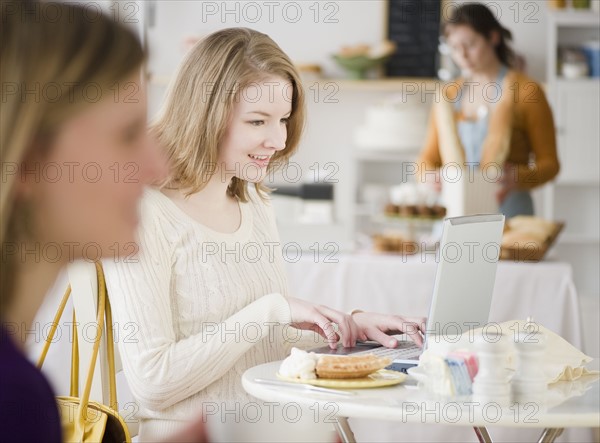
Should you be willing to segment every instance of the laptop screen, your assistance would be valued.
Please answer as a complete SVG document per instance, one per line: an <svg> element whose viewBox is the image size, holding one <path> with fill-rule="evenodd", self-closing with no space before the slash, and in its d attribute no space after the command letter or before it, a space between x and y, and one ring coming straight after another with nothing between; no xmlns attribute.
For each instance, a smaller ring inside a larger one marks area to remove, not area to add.
<svg viewBox="0 0 600 443"><path fill-rule="evenodd" d="M437 257L438 264L426 332L427 340L437 337L457 335L485 325L488 321L496 275L497 262L499 258L501 240L504 224L504 216L499 214L458 217L445 219L442 237Z"/></svg>

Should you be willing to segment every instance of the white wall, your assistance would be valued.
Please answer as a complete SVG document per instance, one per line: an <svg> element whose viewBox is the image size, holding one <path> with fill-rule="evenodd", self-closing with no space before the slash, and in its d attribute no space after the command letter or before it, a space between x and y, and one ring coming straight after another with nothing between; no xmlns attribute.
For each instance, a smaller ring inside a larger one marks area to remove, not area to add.
<svg viewBox="0 0 600 443"><path fill-rule="evenodd" d="M154 26L148 28L148 41L151 53L150 70L157 75L168 75L172 73L184 54L183 42L186 37L193 36L201 37L220 29L231 27L249 27L270 35L296 63L321 63L328 74L333 76L342 74L330 57L340 46L361 43L371 44L380 41L384 34L384 20L385 2L377 0L360 0L356 1L223 1L156 1Z"/></svg>
<svg viewBox="0 0 600 443"><path fill-rule="evenodd" d="M269 34L296 63L321 63L327 77L338 77L344 74L330 58L342 45L362 43L373 44L385 37L386 0L344 0L336 1L156 1L154 26L148 28L148 41L151 55L150 70L161 77L174 72L184 53L183 39L190 36L202 36L226 27L245 26ZM546 2L541 0L523 2L502 0L483 2L496 12L503 24L513 32L515 48L527 58L530 74L538 80L545 81L546 27ZM443 12L449 12L465 0L443 2Z"/></svg>

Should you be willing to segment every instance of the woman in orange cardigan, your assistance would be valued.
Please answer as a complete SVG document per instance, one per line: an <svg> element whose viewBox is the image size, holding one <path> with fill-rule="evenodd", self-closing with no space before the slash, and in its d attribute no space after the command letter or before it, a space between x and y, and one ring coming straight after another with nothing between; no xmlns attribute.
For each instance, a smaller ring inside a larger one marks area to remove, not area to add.
<svg viewBox="0 0 600 443"><path fill-rule="evenodd" d="M533 214L533 205L530 190L553 179L559 172L554 125L551 111L541 85L514 69L515 54L506 42L511 39L511 32L503 27L488 8L481 4L465 4L456 9L445 26L445 34L454 60L463 71L464 77L442 88L441 100L435 102L431 115L425 145L418 162L422 180L439 185L439 168L452 162L479 167L481 171L497 170L485 174L489 177L499 176L500 185L496 196L501 210L507 217Z"/></svg>

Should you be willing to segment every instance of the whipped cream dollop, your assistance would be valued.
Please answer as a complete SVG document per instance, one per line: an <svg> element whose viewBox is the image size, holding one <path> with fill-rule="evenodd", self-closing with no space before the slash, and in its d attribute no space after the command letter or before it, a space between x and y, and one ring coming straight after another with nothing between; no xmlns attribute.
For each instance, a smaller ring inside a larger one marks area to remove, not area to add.
<svg viewBox="0 0 600 443"><path fill-rule="evenodd" d="M307 352L297 348L292 348L291 353L282 363L279 370L279 374L285 377L302 379L306 380L311 379L316 379L316 366L319 356L313 352Z"/></svg>

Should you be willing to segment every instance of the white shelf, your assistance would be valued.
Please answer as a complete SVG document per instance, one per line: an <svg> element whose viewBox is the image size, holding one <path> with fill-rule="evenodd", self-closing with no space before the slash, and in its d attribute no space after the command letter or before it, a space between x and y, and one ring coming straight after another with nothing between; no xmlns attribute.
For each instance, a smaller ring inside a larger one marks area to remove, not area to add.
<svg viewBox="0 0 600 443"><path fill-rule="evenodd" d="M599 281L598 277L600 238L598 231L598 206L600 199L600 179L598 175L598 115L600 78L590 77L567 79L557 73L557 49L561 46L580 46L587 41L600 39L600 14L594 11L568 9L559 11L549 11L547 23L547 86L557 129L557 140L561 165L561 174L553 184L547 188L547 194L544 201L544 214L550 218L567 222L567 230L559 235L554 248L554 257L572 264L574 283L579 292L598 293ZM593 321L597 324L597 314L593 314Z"/></svg>
<svg viewBox="0 0 600 443"><path fill-rule="evenodd" d="M554 185L569 187L595 187L600 188L600 181L596 180L577 180L569 179L561 180L559 176Z"/></svg>
<svg viewBox="0 0 600 443"><path fill-rule="evenodd" d="M308 85L313 82L322 83L332 82L338 85L341 91L355 91L364 92L387 91L400 91L404 90L407 84L416 84L420 88L433 89L436 84L442 82L436 78L402 77L398 78L390 78L357 80L343 79L329 79L325 78L307 82Z"/></svg>
<svg viewBox="0 0 600 443"><path fill-rule="evenodd" d="M418 77L402 77L392 78L354 80L335 78L317 78L304 81L305 87L318 83L324 86L329 83L335 84L342 91L372 92L383 91L401 91L405 90L407 84L418 85L418 90L423 89L431 90L435 89L435 85L442 82L436 78ZM171 80L172 76L168 75L154 75L150 74L148 81L150 85L166 87Z"/></svg>
<svg viewBox="0 0 600 443"><path fill-rule="evenodd" d="M442 222L444 218L422 217L415 216L415 217L388 216L384 214L376 214L372 216L371 221L378 224L393 226L400 226L404 227L409 226L426 226L429 228L433 225L437 223Z"/></svg>
<svg viewBox="0 0 600 443"><path fill-rule="evenodd" d="M391 151L375 150L357 149L354 156L356 160L369 161L384 161L382 162L393 161L399 162L408 161L413 161L419 153L419 147L414 150L406 151Z"/></svg>
<svg viewBox="0 0 600 443"><path fill-rule="evenodd" d="M596 27L600 26L600 14L590 10L581 10L567 9L562 11L549 11L548 18L552 22L558 26L569 27L571 26L576 27L586 26L587 27Z"/></svg>
<svg viewBox="0 0 600 443"><path fill-rule="evenodd" d="M354 213L355 217L371 217L373 214L373 209L372 205L365 203L357 203L355 207L355 209Z"/></svg>
<svg viewBox="0 0 600 443"><path fill-rule="evenodd" d="M559 235L557 242L559 244L567 244L586 245L595 246L597 247L600 242L600 238L592 236L581 234L575 234L565 233Z"/></svg>
<svg viewBox="0 0 600 443"><path fill-rule="evenodd" d="M574 84L578 85L589 86L596 84L600 84L600 77L585 77L574 79L567 79L558 75L556 78L556 83L559 85L570 85Z"/></svg>

